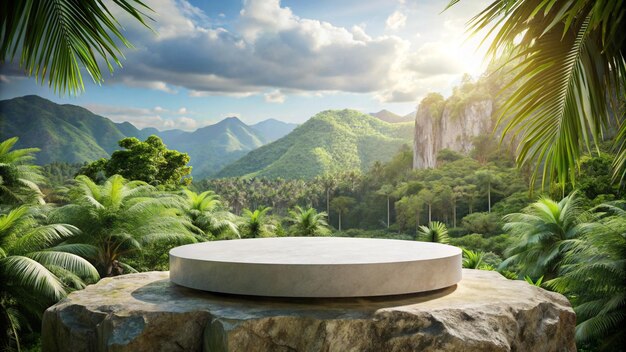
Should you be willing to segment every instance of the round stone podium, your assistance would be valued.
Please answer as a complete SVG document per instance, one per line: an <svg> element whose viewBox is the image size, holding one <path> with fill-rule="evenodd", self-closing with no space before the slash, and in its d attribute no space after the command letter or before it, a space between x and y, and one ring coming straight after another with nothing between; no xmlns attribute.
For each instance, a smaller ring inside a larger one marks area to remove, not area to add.
<svg viewBox="0 0 626 352"><path fill-rule="evenodd" d="M362 297L396 295L436 290L455 285L461 280L462 254L460 248L436 243L395 240L332 237L280 237L207 242L175 247L170 252L170 280L175 284L199 290L231 294L277 297Z"/></svg>

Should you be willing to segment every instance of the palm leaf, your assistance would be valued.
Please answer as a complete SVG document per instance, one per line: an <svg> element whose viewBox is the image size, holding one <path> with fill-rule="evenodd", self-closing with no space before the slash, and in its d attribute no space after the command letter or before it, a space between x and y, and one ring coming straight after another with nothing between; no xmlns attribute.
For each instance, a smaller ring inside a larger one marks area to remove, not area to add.
<svg viewBox="0 0 626 352"><path fill-rule="evenodd" d="M624 74L626 70L623 53L624 36L621 31L626 20L626 10L621 2L583 1L555 1L496 0L470 21L469 28L473 34L484 33L485 43L488 38L493 39L487 51L494 58L503 54L509 56L510 68L502 69L514 73L514 78L501 92L515 86L513 94L507 97L502 108L497 124L504 127L504 134L513 134L520 139L517 162L519 166L533 166L532 184L540 177L543 186L556 179L563 188L568 181L575 182L575 171L583 146L588 150L601 139L603 130L609 127L609 120L612 113L622 127L626 121L615 103L617 97L622 97ZM615 141L618 157L615 162L615 178L623 180L626 173L626 133L619 133ZM459 0L452 0L447 7L454 5Z"/></svg>
<svg viewBox="0 0 626 352"><path fill-rule="evenodd" d="M1 7L1 16L4 30L0 32L0 61L12 60L20 50L19 64L27 73L43 83L47 79L49 85L57 92L74 94L84 90L81 68L84 68L96 84L104 81L99 62L103 62L111 73L114 63L121 66L120 57L124 57L118 46L118 42L127 47L131 46L122 34L121 27L114 18L104 2L98 1L63 0L26 0L22 1L3 1ZM144 25L147 17L142 11L150 9L139 0L113 0L114 3Z"/></svg>
<svg viewBox="0 0 626 352"><path fill-rule="evenodd" d="M9 256L0 260L0 268L2 268L4 276L7 277L10 282L29 289L33 292L54 300L58 300L65 296L66 292L62 284L59 279L41 264L31 258L20 256Z"/></svg>
<svg viewBox="0 0 626 352"><path fill-rule="evenodd" d="M47 250L27 254L27 256L45 266L46 267L53 266L57 266L62 268L81 277L96 280L100 279L96 268L86 260L79 256L74 254L60 251L56 248L52 248Z"/></svg>

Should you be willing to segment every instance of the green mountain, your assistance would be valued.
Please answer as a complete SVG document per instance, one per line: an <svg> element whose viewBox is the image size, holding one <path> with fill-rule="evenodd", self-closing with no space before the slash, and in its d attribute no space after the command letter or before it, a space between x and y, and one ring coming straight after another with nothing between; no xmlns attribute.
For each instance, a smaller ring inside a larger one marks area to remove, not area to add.
<svg viewBox="0 0 626 352"><path fill-rule="evenodd" d="M252 151L242 158L222 169L215 177L231 177L235 176L254 177L312 178L323 173L359 169L365 171L376 161L389 161L402 145L411 143L413 134L413 122L391 124L354 110L329 110L317 114L285 137Z"/></svg>
<svg viewBox="0 0 626 352"><path fill-rule="evenodd" d="M236 118L228 118L216 124L190 132L178 130L159 131L153 128L138 129L129 122L115 123L107 118L93 114L89 110L73 105L60 105L40 97L33 95L0 101L0 140L16 136L20 138L16 148L36 147L42 149L37 155L37 163L44 165L55 161L75 163L87 162L108 156L115 150L119 149L117 142L124 137L136 137L143 140L154 133L162 138L169 148L189 153L194 176L201 177L213 175L225 165L266 143L282 136L292 129L291 124L273 120L267 123L260 123L254 126L270 126L266 129L250 127Z"/></svg>
<svg viewBox="0 0 626 352"><path fill-rule="evenodd" d="M265 144L265 137L235 117L229 117L215 124L201 128L193 132L171 133L162 133L162 139L168 147L188 153L191 159L195 176L203 177L212 176L227 164L234 161L247 153Z"/></svg>
<svg viewBox="0 0 626 352"><path fill-rule="evenodd" d="M127 136L110 120L94 114L82 107L71 105L60 105L37 96L32 95L13 99L0 101L0 140L15 136L20 138L16 148L35 147L40 148L41 152L37 154L37 164L45 164L55 161L61 161L74 163L94 160L108 155L117 148L117 141Z"/></svg>

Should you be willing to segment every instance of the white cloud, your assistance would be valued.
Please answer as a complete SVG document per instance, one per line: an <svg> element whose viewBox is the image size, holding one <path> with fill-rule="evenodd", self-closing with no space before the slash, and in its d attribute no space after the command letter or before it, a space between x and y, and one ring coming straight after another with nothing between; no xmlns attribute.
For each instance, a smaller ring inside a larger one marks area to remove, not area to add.
<svg viewBox="0 0 626 352"><path fill-rule="evenodd" d="M271 103L283 103L287 97L279 91L281 90L274 90L274 91L264 94L265 101Z"/></svg>
<svg viewBox="0 0 626 352"><path fill-rule="evenodd" d="M231 95L244 97L253 94L263 94L268 91L268 87L284 91L338 91L368 93L390 86L390 68L408 46L408 42L396 36L384 36L372 37L360 25L349 29L313 19L300 18L287 7L281 7L278 0L250 0L245 2L238 18L229 30L205 26L190 17L190 11L182 9L172 0L152 1L148 3L160 16L154 25L159 36L147 35L145 28L129 25L128 36L138 49L126 52L127 59L123 70L111 80L176 93L176 87L187 87L190 96ZM125 15L119 14L122 22Z"/></svg>
<svg viewBox="0 0 626 352"><path fill-rule="evenodd" d="M212 120L198 120L186 116L174 117L166 116L170 111L159 106L152 108L143 108L125 107L106 105L92 104L88 104L84 107L94 113L108 118L115 122L129 122L139 129L149 127L153 127L160 130L173 129L180 129L190 131L211 124Z"/></svg>
<svg viewBox="0 0 626 352"><path fill-rule="evenodd" d="M280 103L292 94L307 95L330 94L334 92L369 93L386 102L408 102L422 95L425 90L451 81L451 75L459 76L469 68L477 67L478 60L471 58L466 49L461 49L463 33L462 26L467 13L459 4L436 18L429 17L418 21L423 13L438 14L444 5L418 2L407 2L385 20L387 29L412 33L405 40L396 35L374 35L364 23L345 27L314 19L299 16L276 0L246 0L237 18L229 19L227 28L221 27L220 14L215 16L216 20L210 20L205 13L185 0L148 0L147 4L154 9L156 21L151 24L157 36L115 6L111 8L126 30L124 34L135 45L135 49L125 50L124 68L117 70L114 76L106 82L156 90L175 94L183 87L191 97L217 96L246 97L261 94L267 102ZM171 110L171 117L189 116L187 112ZM3 67L2 74L11 80L15 75Z"/></svg>
<svg viewBox="0 0 626 352"><path fill-rule="evenodd" d="M386 23L386 28L392 30L397 30L402 28L406 26L407 16L401 12L397 10L394 12L387 18Z"/></svg>
<svg viewBox="0 0 626 352"><path fill-rule="evenodd" d="M178 114L185 114L189 111L185 108L187 107L182 107L178 110Z"/></svg>

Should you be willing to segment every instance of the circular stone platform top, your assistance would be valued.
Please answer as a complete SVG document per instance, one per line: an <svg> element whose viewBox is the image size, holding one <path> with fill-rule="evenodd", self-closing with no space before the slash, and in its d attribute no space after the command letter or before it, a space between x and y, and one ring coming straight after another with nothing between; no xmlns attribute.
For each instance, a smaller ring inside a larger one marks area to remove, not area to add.
<svg viewBox="0 0 626 352"><path fill-rule="evenodd" d="M176 247L170 251L170 279L174 283L191 288L216 292L250 295L288 297L347 297L393 295L427 291L455 285L461 278L461 250L455 247L436 243L392 240L330 237L281 237L207 242Z"/></svg>

